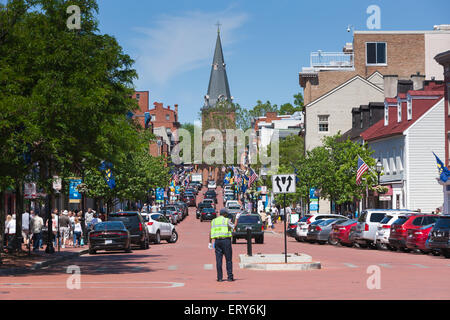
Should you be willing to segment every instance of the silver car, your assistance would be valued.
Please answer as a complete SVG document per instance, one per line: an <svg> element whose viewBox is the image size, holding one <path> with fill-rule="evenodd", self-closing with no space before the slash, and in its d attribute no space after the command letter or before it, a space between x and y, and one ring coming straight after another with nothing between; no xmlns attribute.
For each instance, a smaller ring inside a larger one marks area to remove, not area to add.
<svg viewBox="0 0 450 320"><path fill-rule="evenodd" d="M324 244L330 240L330 235L334 224L338 224L344 222L349 219L345 217L340 218L336 219L335 218L331 219L317 220L321 222L314 225L312 223L309 227L307 238L308 241L312 242L316 241L321 244Z"/></svg>

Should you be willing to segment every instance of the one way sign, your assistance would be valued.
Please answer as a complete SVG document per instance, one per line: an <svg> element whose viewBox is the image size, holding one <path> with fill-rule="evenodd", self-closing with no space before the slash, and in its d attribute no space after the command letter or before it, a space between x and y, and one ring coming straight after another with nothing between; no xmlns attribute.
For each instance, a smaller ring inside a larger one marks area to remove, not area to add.
<svg viewBox="0 0 450 320"><path fill-rule="evenodd" d="M275 194L295 193L296 191L296 176L297 175L294 174L290 175L276 175L272 176L272 189Z"/></svg>

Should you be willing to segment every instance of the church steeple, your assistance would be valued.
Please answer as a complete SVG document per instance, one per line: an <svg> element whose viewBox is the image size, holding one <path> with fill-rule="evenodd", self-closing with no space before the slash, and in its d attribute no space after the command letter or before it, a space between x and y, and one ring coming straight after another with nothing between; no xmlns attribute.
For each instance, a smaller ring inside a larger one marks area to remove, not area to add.
<svg viewBox="0 0 450 320"><path fill-rule="evenodd" d="M226 70L226 65L224 60L222 47L221 43L220 32L220 24L218 24L218 32L215 51L213 61L208 90L207 96L205 96L205 108L214 107L218 101L227 101L232 102Z"/></svg>

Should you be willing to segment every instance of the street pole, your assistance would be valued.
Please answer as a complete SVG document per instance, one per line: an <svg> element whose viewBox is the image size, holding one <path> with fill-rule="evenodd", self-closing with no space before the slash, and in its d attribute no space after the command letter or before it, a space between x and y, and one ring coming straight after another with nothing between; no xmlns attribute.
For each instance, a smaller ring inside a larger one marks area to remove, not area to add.
<svg viewBox="0 0 450 320"><path fill-rule="evenodd" d="M46 208L48 220L47 221L48 226L47 241L47 245L45 251L48 254L54 254L55 252L55 250L53 246L52 236L53 236L52 226L52 222L51 207L50 209L51 203L51 196L49 193L47 196L47 203Z"/></svg>
<svg viewBox="0 0 450 320"><path fill-rule="evenodd" d="M284 232L285 250L285 262L287 265L287 238L286 227L287 229L286 222L287 218L286 213L286 192L284 195Z"/></svg>

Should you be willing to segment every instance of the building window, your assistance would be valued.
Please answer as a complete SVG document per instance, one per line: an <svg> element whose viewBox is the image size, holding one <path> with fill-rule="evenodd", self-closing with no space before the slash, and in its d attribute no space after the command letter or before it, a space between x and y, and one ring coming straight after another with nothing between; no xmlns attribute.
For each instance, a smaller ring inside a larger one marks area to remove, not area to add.
<svg viewBox="0 0 450 320"><path fill-rule="evenodd" d="M386 102L385 104L384 117L384 125L387 126L388 126L389 122L389 106Z"/></svg>
<svg viewBox="0 0 450 320"><path fill-rule="evenodd" d="M170 119L170 115L168 114L166 114L166 120L169 121Z"/></svg>
<svg viewBox="0 0 450 320"><path fill-rule="evenodd" d="M401 122L402 118L402 105L401 101L398 101L397 107L398 117L398 122Z"/></svg>
<svg viewBox="0 0 450 320"><path fill-rule="evenodd" d="M408 97L407 104L407 120L412 120L412 101L411 97Z"/></svg>
<svg viewBox="0 0 450 320"><path fill-rule="evenodd" d="M151 121L156 121L156 116L157 115L153 114L151 116Z"/></svg>
<svg viewBox="0 0 450 320"><path fill-rule="evenodd" d="M386 65L387 63L387 46L385 42L370 42L366 43L366 61L367 65Z"/></svg>
<svg viewBox="0 0 450 320"><path fill-rule="evenodd" d="M329 130L329 115L320 115L318 116L319 122L319 132L328 132Z"/></svg>
<svg viewBox="0 0 450 320"><path fill-rule="evenodd" d="M140 94L136 94L136 100L139 101L140 99Z"/></svg>

